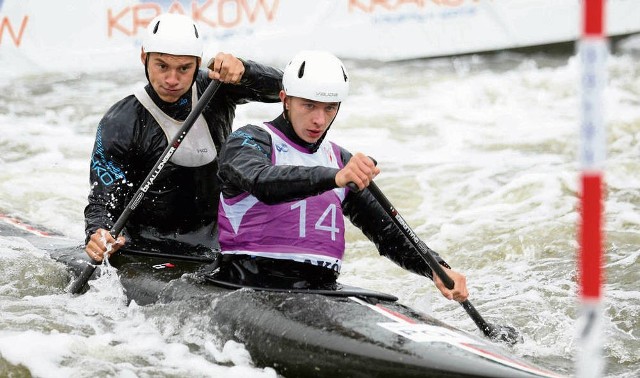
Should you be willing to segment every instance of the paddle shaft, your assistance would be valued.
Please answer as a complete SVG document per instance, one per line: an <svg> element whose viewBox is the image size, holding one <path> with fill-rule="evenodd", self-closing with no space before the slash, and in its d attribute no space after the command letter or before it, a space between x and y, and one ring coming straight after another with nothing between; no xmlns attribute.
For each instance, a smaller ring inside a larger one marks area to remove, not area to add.
<svg viewBox="0 0 640 378"><path fill-rule="evenodd" d="M454 282L447 274L435 258L431 249L423 242L419 238L402 217L374 182L372 181L367 188L381 205L394 222L411 242L418 251L420 255L432 270L440 279L448 289L454 289ZM485 321L468 299L460 303L471 318L482 332L487 336L491 338L495 337L494 327Z"/></svg>
<svg viewBox="0 0 640 378"><path fill-rule="evenodd" d="M204 92L187 117L182 126L168 145L154 166L121 214L109 232L115 239L120 234L129 217L141 202L149 188L180 145L195 122L205 107L213 97L220 86L220 82L216 80L212 80ZM88 264L77 279L70 285L69 290L72 294L76 294L80 293L96 269L98 262L92 260L92 263Z"/></svg>

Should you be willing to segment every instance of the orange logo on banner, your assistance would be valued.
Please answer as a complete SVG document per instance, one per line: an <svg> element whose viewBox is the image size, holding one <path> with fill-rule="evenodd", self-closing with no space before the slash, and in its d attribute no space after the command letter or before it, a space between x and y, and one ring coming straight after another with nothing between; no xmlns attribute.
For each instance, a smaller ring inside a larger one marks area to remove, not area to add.
<svg viewBox="0 0 640 378"><path fill-rule="evenodd" d="M10 19L6 16L1 19L0 28L0 46L3 44L5 32L6 31L10 37L16 47L19 47L21 43L24 31L25 31L29 18L28 16L24 16L17 35L16 34L13 26Z"/></svg>
<svg viewBox="0 0 640 378"><path fill-rule="evenodd" d="M420 8L430 5L456 7L464 4L465 1L472 2L470 1L477 2L477 0L349 0L349 11L352 12L358 10L368 13L370 13L380 8L389 11L394 11L404 6L409 5Z"/></svg>
<svg viewBox="0 0 640 378"><path fill-rule="evenodd" d="M201 4L196 1L191 2L191 17L201 25L207 25L213 28L217 27L230 28L237 27L244 22L255 23L262 12L268 21L272 21L279 6L279 0L258 0L251 7L248 0L208 0ZM162 6L158 3L149 2L126 7L119 10L108 9L108 36L112 37L116 30L128 36L135 36L140 29L144 29L153 18L163 12ZM165 12L171 13L189 14L180 2L174 1Z"/></svg>

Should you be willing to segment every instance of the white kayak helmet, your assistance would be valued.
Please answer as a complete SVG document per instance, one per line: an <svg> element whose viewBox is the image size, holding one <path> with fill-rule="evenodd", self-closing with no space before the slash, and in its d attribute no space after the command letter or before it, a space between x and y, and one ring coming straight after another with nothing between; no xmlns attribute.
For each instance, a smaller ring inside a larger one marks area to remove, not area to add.
<svg viewBox="0 0 640 378"><path fill-rule="evenodd" d="M284 70L283 77L283 89L288 96L298 97L321 102L341 102L347 97L349 89L349 80L347 72L342 62L334 55L326 51L306 50L298 53L293 58L287 65Z"/></svg>
<svg viewBox="0 0 640 378"><path fill-rule="evenodd" d="M202 38L194 21L189 17L181 14L165 13L154 18L149 24L147 28L147 33L143 41L142 47L145 53L155 52L183 56L194 56L198 58L202 58L203 48L203 43Z"/></svg>

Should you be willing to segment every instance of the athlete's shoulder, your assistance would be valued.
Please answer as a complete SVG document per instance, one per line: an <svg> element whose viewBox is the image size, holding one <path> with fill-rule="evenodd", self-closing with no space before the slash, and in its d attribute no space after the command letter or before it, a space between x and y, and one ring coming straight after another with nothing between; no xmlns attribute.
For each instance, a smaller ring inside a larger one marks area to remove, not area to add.
<svg viewBox="0 0 640 378"><path fill-rule="evenodd" d="M136 115L142 111L144 107L142 105L135 96L131 94L120 100L112 105L107 111L103 117L103 122L121 122L127 119L135 119L138 117L131 117Z"/></svg>
<svg viewBox="0 0 640 378"><path fill-rule="evenodd" d="M269 135L267 131L264 127L252 124L247 124L240 127L232 132L229 138L245 138L250 137L252 138L257 137L264 140L264 137Z"/></svg>
<svg viewBox="0 0 640 378"><path fill-rule="evenodd" d="M120 143L133 140L135 135L139 133L138 129L140 124L140 119L147 119L144 114L145 110L143 106L136 98L133 94L132 94L113 104L110 108L104 115L100 121L98 127L98 135L103 143L107 145L114 142Z"/></svg>

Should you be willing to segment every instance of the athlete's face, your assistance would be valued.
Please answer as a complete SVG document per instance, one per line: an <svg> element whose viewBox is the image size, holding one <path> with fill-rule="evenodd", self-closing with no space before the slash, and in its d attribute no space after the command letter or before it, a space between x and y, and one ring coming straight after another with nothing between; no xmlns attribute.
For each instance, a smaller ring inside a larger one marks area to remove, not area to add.
<svg viewBox="0 0 640 378"><path fill-rule="evenodd" d="M315 143L320 139L334 119L337 114L339 106L338 102L325 103L297 97L286 96L282 90L280 96L288 112L288 117L293 127L296 134L303 140L308 143Z"/></svg>
<svg viewBox="0 0 640 378"><path fill-rule="evenodd" d="M192 84L195 72L198 67L198 59L191 56L180 56L157 53L148 53L148 70L149 80L152 86L161 99L166 102L172 103L176 101L185 93L189 90ZM146 61L147 54L142 53L141 58L144 65Z"/></svg>

